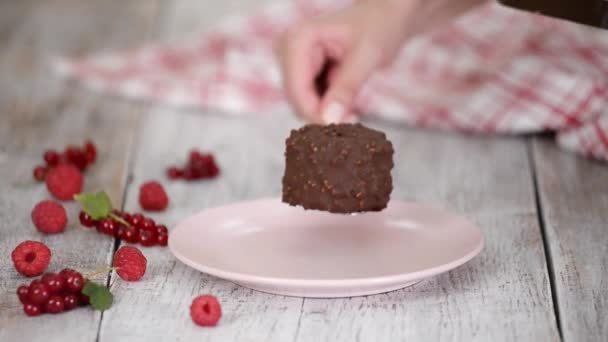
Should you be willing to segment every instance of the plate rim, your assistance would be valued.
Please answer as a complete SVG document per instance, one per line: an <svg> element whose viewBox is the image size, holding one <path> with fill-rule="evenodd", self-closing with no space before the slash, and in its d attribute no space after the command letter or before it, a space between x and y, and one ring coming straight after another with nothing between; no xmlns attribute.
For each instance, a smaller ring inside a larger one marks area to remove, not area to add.
<svg viewBox="0 0 608 342"><path fill-rule="evenodd" d="M411 201L390 200L394 203L414 204L453 215L465 221L478 231L480 238L478 244L468 253L459 258L444 264L418 271L393 275L370 277L333 279L310 279L263 276L239 272L228 271L194 262L184 255L176 250L171 238L172 234L169 234L168 247L172 254L180 261L196 270L224 279L236 282L251 283L251 282L266 285L300 286L311 287L345 287L358 286L362 287L390 283L398 283L419 280L440 274L456 268L470 261L482 251L485 245L484 237L480 228L464 216L435 207ZM178 223L172 231L179 229L190 219L209 210L232 206L265 201L276 201L282 203L279 197L266 197L257 199L241 201L207 208L189 216Z"/></svg>

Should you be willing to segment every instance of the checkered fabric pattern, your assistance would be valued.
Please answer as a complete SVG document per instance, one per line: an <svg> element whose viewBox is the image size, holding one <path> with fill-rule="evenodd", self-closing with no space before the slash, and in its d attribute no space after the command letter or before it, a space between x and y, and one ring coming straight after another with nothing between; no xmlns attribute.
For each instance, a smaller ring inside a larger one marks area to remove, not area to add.
<svg viewBox="0 0 608 342"><path fill-rule="evenodd" d="M358 97L356 108L363 115L410 124L415 126L481 133L515 134L554 131L560 146L597 159L608 161L608 32L505 8L494 2L475 10L443 28L413 40L406 44L393 64L375 73L366 84ZM287 105L281 86L279 71L272 50L274 39L291 24L302 18L324 13L346 5L348 0L301 0L270 5L253 14L229 18L210 31L178 42L146 46L124 51L101 53L81 58L60 58L54 61L54 69L62 76L80 81L91 88L135 98L148 99L171 105L202 108L237 115L262 115Z"/></svg>

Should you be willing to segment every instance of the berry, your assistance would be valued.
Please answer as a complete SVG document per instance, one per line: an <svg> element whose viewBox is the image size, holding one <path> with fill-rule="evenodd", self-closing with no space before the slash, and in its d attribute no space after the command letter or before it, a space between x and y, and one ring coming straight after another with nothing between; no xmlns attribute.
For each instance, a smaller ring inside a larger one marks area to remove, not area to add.
<svg viewBox="0 0 608 342"><path fill-rule="evenodd" d="M60 200L73 200L73 196L81 192L83 183L83 177L80 171L72 165L68 164L60 164L49 172L46 178L47 187L50 193Z"/></svg>
<svg viewBox="0 0 608 342"><path fill-rule="evenodd" d="M138 242L139 236L139 231L137 228L131 227L127 227L124 231L123 237L120 238L129 243L134 243Z"/></svg>
<svg viewBox="0 0 608 342"><path fill-rule="evenodd" d="M153 246L156 242L156 235L155 231L151 230L140 230L138 238L138 242L143 246Z"/></svg>
<svg viewBox="0 0 608 342"><path fill-rule="evenodd" d="M125 237L125 231L127 228L125 225L121 224L119 224L117 231L116 229L115 237L120 239L124 239Z"/></svg>
<svg viewBox="0 0 608 342"><path fill-rule="evenodd" d="M59 233L63 232L67 223L67 215L65 209L61 204L50 200L46 200L38 203L34 208L31 214L31 217L34 224L38 231L49 234Z"/></svg>
<svg viewBox="0 0 608 342"><path fill-rule="evenodd" d="M139 200L141 207L145 210L156 211L160 211L165 209L168 205L169 201L168 197L161 184L155 181L151 181L145 183L141 185L139 195Z"/></svg>
<svg viewBox="0 0 608 342"><path fill-rule="evenodd" d="M48 312L54 314L62 312L64 309L65 305L63 297L58 295L54 295L49 298L45 305L46 312Z"/></svg>
<svg viewBox="0 0 608 342"><path fill-rule="evenodd" d="M50 298L51 294L48 288L43 284L37 284L35 285L30 287L29 295L29 299L31 303L41 305L43 304Z"/></svg>
<svg viewBox="0 0 608 342"><path fill-rule="evenodd" d="M78 272L70 268L66 268L61 271L60 270L59 276L60 276L65 280L67 280L68 276L75 273L79 273Z"/></svg>
<svg viewBox="0 0 608 342"><path fill-rule="evenodd" d="M136 281L142 278L146 270L147 262L146 258L138 248L131 246L123 246L117 250L114 256L114 261L113 265L117 268L116 273L123 279L127 281Z"/></svg>
<svg viewBox="0 0 608 342"><path fill-rule="evenodd" d="M30 288L30 289L36 285L42 284L41 280L39 279L35 279L31 281L29 286Z"/></svg>
<svg viewBox="0 0 608 342"><path fill-rule="evenodd" d="M64 153L65 158L68 162L72 164L82 171L86 169L88 163L85 155L84 151L79 148L75 146L68 146Z"/></svg>
<svg viewBox="0 0 608 342"><path fill-rule="evenodd" d="M63 277L57 274L53 273L48 273L44 275L43 274L42 280L41 278L42 283L46 286L51 293L59 293L63 291L65 283L65 281Z"/></svg>
<svg viewBox="0 0 608 342"><path fill-rule="evenodd" d="M79 215L79 219L82 225L86 227L93 227L97 225L97 221L90 217L86 212L82 211L80 211Z"/></svg>
<svg viewBox="0 0 608 342"><path fill-rule="evenodd" d="M78 272L74 272L69 274L68 275L65 279L65 284L66 288L69 292L76 293L81 291L84 285L84 279L82 275Z"/></svg>
<svg viewBox="0 0 608 342"><path fill-rule="evenodd" d="M222 313L220 304L217 299L213 296L209 295L202 295L195 298L192 302L190 309L190 314L192 319L194 323L200 326L215 326L221 317Z"/></svg>
<svg viewBox="0 0 608 342"><path fill-rule="evenodd" d="M144 217L142 214L137 213L132 215L131 216L128 221L131 226L134 227L139 228L139 227L145 218Z"/></svg>
<svg viewBox="0 0 608 342"><path fill-rule="evenodd" d="M184 173L184 171L178 167L172 166L167 169L167 177L170 179L177 179L183 177Z"/></svg>
<svg viewBox="0 0 608 342"><path fill-rule="evenodd" d="M108 218L105 218L100 221L97 227L98 227L99 232L110 235L114 235L114 234L118 227L117 226L117 222L112 219Z"/></svg>
<svg viewBox="0 0 608 342"><path fill-rule="evenodd" d="M20 285L17 290L17 294L19 299L22 304L26 304L30 302L29 295L29 293L30 287L26 285Z"/></svg>
<svg viewBox="0 0 608 342"><path fill-rule="evenodd" d="M26 315L29 316L37 316L41 314L42 312L42 310L40 306L35 304L29 303L25 304L24 303L23 309Z"/></svg>
<svg viewBox="0 0 608 342"><path fill-rule="evenodd" d="M81 292L76 295L78 295L79 303L81 306L85 306L90 304L89 297Z"/></svg>
<svg viewBox="0 0 608 342"><path fill-rule="evenodd" d="M48 171L46 167L42 166L36 166L33 171L33 177L38 181L44 181L46 177L47 171Z"/></svg>
<svg viewBox="0 0 608 342"><path fill-rule="evenodd" d="M156 243L160 246L167 246L168 244L168 235L166 235L158 234L156 237Z"/></svg>
<svg viewBox="0 0 608 342"><path fill-rule="evenodd" d="M157 235L168 235L168 230L166 226L161 224L160 224L156 226L156 229Z"/></svg>
<svg viewBox="0 0 608 342"><path fill-rule="evenodd" d="M140 224L139 228L145 230L155 231L156 229L156 225L154 221L150 218L145 218L143 222Z"/></svg>
<svg viewBox="0 0 608 342"><path fill-rule="evenodd" d="M90 141L86 141L84 147L84 152L85 158L88 164L89 164L93 163L96 159L97 153L95 145Z"/></svg>
<svg viewBox="0 0 608 342"><path fill-rule="evenodd" d="M76 294L70 293L63 295L64 309L67 311L76 308L80 303L79 296Z"/></svg>
<svg viewBox="0 0 608 342"><path fill-rule="evenodd" d="M44 159L48 166L56 166L59 162L60 161L60 157L59 153L54 150L47 150L44 154Z"/></svg>
<svg viewBox="0 0 608 342"><path fill-rule="evenodd" d="M49 265L51 257L51 251L46 245L40 242L28 240L19 244L12 252L11 256L16 270L23 275L30 277L41 274Z"/></svg>

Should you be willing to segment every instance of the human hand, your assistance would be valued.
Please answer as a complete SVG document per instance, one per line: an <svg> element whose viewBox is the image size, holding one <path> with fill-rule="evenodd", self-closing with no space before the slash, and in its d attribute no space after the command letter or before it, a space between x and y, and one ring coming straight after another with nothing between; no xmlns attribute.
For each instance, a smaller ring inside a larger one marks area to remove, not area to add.
<svg viewBox="0 0 608 342"><path fill-rule="evenodd" d="M284 34L276 49L282 71L284 87L288 99L298 114L309 121L317 123L345 122L355 120L352 106L359 90L374 70L392 61L405 41L416 34L426 31L487 0L360 0L349 7L330 14L308 19L294 25ZM327 89L319 89L319 83L325 84Z"/></svg>

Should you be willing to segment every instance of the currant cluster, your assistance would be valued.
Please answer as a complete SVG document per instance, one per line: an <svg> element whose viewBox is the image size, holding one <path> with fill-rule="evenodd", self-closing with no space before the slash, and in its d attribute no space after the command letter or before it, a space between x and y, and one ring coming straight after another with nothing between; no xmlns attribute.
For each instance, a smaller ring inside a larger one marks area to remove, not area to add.
<svg viewBox="0 0 608 342"><path fill-rule="evenodd" d="M77 167L80 171L84 171L92 163L96 160L97 151L96 150L96 146L90 141L86 141L83 147L73 146L71 145L66 148L63 153L51 149L46 151L43 156L45 163L45 165L36 166L33 171L34 178L39 181L44 181L50 169L62 163L68 163Z"/></svg>
<svg viewBox="0 0 608 342"><path fill-rule="evenodd" d="M28 285L21 285L17 290L17 294L23 306L24 313L30 316L37 316L45 312L55 314L74 309L79 306L84 306L89 304L89 297L81 293L85 282L83 275L72 269L67 268L58 273L46 273L39 279L35 279Z"/></svg>
<svg viewBox="0 0 608 342"><path fill-rule="evenodd" d="M82 210L79 215L80 222L83 226L91 228L95 227L98 232L115 237L130 243L138 243L144 246L167 246L168 240L168 228L164 225L158 224L153 220L139 213L131 214L124 212L113 210L111 217L95 220Z"/></svg>
<svg viewBox="0 0 608 342"><path fill-rule="evenodd" d="M214 178L219 175L219 169L212 154L205 154L195 149L190 152L189 159L184 167L172 166L167 169L167 176L171 179L178 179L182 178L189 181L203 179Z"/></svg>

